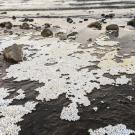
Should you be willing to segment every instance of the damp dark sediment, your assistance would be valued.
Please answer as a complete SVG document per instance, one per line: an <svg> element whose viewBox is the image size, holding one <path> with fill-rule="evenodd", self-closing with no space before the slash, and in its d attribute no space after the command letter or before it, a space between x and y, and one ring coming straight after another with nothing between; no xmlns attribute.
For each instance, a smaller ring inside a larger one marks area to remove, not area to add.
<svg viewBox="0 0 135 135"><path fill-rule="evenodd" d="M126 85L117 87L113 86L109 86L103 87L99 90L95 90L88 96L91 102L91 105L87 107L80 106L79 109L79 114L82 118L78 121L74 122L70 122L63 120L60 119L60 114L63 107L63 106L68 105L69 101L65 98L65 95L61 95L57 100L55 100L48 102L39 103L36 108L36 111L23 117L24 119L23 121L19 123L22 129L19 135L70 135L88 135L88 129L93 128L91 129L96 129L102 127L107 126L111 124L114 125L122 123L126 125L127 125L128 128L135 130L135 117L134 119L135 111L135 100L130 101L127 97L127 96L131 96L135 97L135 91L134 93L135 84L134 82L134 86L130 86ZM98 111L96 113L92 108L96 106L98 107ZM101 101L105 101L102 104Z"/></svg>

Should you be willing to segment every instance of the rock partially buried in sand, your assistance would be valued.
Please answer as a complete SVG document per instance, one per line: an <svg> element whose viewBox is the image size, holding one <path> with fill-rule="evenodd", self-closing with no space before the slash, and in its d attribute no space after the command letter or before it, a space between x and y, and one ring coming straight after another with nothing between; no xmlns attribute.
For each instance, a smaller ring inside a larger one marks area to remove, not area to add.
<svg viewBox="0 0 135 135"><path fill-rule="evenodd" d="M135 28L135 18L133 19L129 21L128 21L127 25L129 25Z"/></svg>
<svg viewBox="0 0 135 135"><path fill-rule="evenodd" d="M75 36L79 33L77 32L70 32L72 33L68 34L68 37Z"/></svg>
<svg viewBox="0 0 135 135"><path fill-rule="evenodd" d="M106 29L107 30L115 30L119 31L119 26L116 24L111 24L107 26Z"/></svg>
<svg viewBox="0 0 135 135"><path fill-rule="evenodd" d="M106 27L106 31L107 35L111 36L112 37L118 37L119 35L119 26L116 24L111 24Z"/></svg>
<svg viewBox="0 0 135 135"><path fill-rule="evenodd" d="M19 27L22 29L26 29L26 30L30 29L30 27L28 23L24 23Z"/></svg>
<svg viewBox="0 0 135 135"><path fill-rule="evenodd" d="M11 22L4 22L0 23L0 25L1 28L11 29L13 25L12 24Z"/></svg>
<svg viewBox="0 0 135 135"><path fill-rule="evenodd" d="M57 37L61 40L67 40L67 34L63 32L59 32L55 34L55 37Z"/></svg>
<svg viewBox="0 0 135 135"><path fill-rule="evenodd" d="M25 22L33 22L35 20L31 18L24 18L24 19L20 21Z"/></svg>
<svg viewBox="0 0 135 135"><path fill-rule="evenodd" d="M49 37L53 36L53 32L49 29L44 29L41 33L42 36L45 37Z"/></svg>
<svg viewBox="0 0 135 135"><path fill-rule="evenodd" d="M6 48L5 49L3 53L5 59L10 62L17 63L23 60L23 54L22 47L16 44L13 44L13 45Z"/></svg>
<svg viewBox="0 0 135 135"><path fill-rule="evenodd" d="M101 23L97 21L98 22L93 22L87 26L90 28L96 28L100 30L102 29L102 24Z"/></svg>
<svg viewBox="0 0 135 135"><path fill-rule="evenodd" d="M69 23L73 23L73 21L69 16L67 19L68 24Z"/></svg>
<svg viewBox="0 0 135 135"><path fill-rule="evenodd" d="M45 28L50 28L51 26L51 24L47 23L44 24Z"/></svg>

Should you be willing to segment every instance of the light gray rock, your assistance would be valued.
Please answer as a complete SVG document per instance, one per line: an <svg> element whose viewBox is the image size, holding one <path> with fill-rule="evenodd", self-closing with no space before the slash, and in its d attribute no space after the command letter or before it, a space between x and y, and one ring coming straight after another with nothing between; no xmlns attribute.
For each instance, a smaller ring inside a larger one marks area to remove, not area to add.
<svg viewBox="0 0 135 135"><path fill-rule="evenodd" d="M5 59L10 62L15 63L17 63L23 60L23 55L22 46L16 45L18 44L13 44L13 45L6 48L5 49L3 53Z"/></svg>

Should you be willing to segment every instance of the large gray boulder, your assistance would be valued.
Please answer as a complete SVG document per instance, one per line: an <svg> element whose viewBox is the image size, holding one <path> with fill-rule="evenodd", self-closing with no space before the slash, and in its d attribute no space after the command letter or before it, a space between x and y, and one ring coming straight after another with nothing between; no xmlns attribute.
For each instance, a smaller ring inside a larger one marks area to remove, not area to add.
<svg viewBox="0 0 135 135"><path fill-rule="evenodd" d="M13 45L6 48L5 49L3 53L5 59L10 62L15 63L17 63L23 60L23 54L22 47L16 44L13 44Z"/></svg>

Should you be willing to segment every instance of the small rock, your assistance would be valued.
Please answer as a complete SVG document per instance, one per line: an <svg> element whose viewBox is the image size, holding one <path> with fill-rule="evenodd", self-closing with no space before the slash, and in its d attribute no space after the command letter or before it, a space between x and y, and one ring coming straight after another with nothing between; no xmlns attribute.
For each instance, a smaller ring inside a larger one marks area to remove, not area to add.
<svg viewBox="0 0 135 135"><path fill-rule="evenodd" d="M28 23L24 23L19 27L22 29L26 29L26 30L30 29L30 27Z"/></svg>
<svg viewBox="0 0 135 135"><path fill-rule="evenodd" d="M100 22L93 22L87 26L90 28L96 28L100 30L102 29L102 26Z"/></svg>
<svg viewBox="0 0 135 135"><path fill-rule="evenodd" d="M101 14L101 17L105 17L105 14Z"/></svg>
<svg viewBox="0 0 135 135"><path fill-rule="evenodd" d="M20 21L25 22L33 22L35 20L31 18L24 18L24 19Z"/></svg>
<svg viewBox="0 0 135 135"><path fill-rule="evenodd" d="M127 25L129 25L135 28L135 18L127 22Z"/></svg>
<svg viewBox="0 0 135 135"><path fill-rule="evenodd" d="M106 29L107 30L115 30L119 31L119 26L116 24L111 24L107 26Z"/></svg>
<svg viewBox="0 0 135 135"><path fill-rule="evenodd" d="M69 23L73 23L73 21L69 16L67 19L68 24Z"/></svg>
<svg viewBox="0 0 135 135"><path fill-rule="evenodd" d="M63 32L59 32L54 35L59 38L61 40L67 40L67 34L66 34Z"/></svg>
<svg viewBox="0 0 135 135"><path fill-rule="evenodd" d="M83 23L83 21L79 21L79 23Z"/></svg>
<svg viewBox="0 0 135 135"><path fill-rule="evenodd" d="M53 36L53 32L49 29L44 29L41 33L42 36L44 37L48 37Z"/></svg>
<svg viewBox="0 0 135 135"><path fill-rule="evenodd" d="M23 60L23 56L22 47L16 44L15 44L11 46L6 48L5 49L3 53L5 59L8 61L15 63L17 63Z"/></svg>
<svg viewBox="0 0 135 135"><path fill-rule="evenodd" d="M113 17L114 19L115 15L114 13L110 13L109 15L108 13L108 18L112 19Z"/></svg>
<svg viewBox="0 0 135 135"><path fill-rule="evenodd" d="M111 24L107 26L106 29L107 30L106 33L108 36L113 37L118 37L119 35L119 26L116 24Z"/></svg>
<svg viewBox="0 0 135 135"><path fill-rule="evenodd" d="M6 10L5 12L1 12L1 14L7 14Z"/></svg>
<svg viewBox="0 0 135 135"><path fill-rule="evenodd" d="M86 19L85 17L84 21L88 21L87 17Z"/></svg>
<svg viewBox="0 0 135 135"><path fill-rule="evenodd" d="M46 23L44 24L45 28L50 28L52 26L48 23Z"/></svg>
<svg viewBox="0 0 135 135"><path fill-rule="evenodd" d="M4 22L0 23L0 25L1 28L11 29L13 25L12 24L11 22Z"/></svg>
<svg viewBox="0 0 135 135"><path fill-rule="evenodd" d="M16 17L14 16L11 17L13 18L11 19L16 20Z"/></svg>
<svg viewBox="0 0 135 135"><path fill-rule="evenodd" d="M66 36L69 36L67 37L75 36L79 33L77 32L72 32Z"/></svg>
<svg viewBox="0 0 135 135"><path fill-rule="evenodd" d="M92 42L92 38L90 38L86 41L91 42Z"/></svg>

